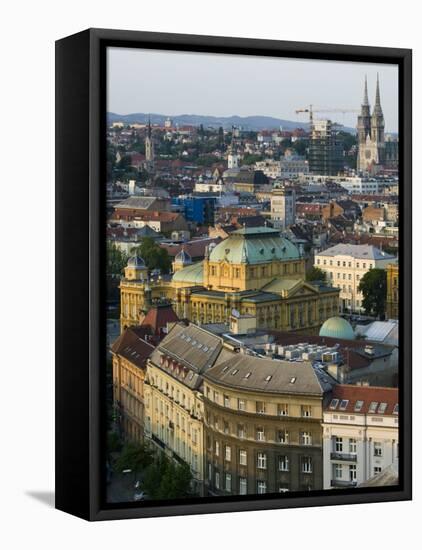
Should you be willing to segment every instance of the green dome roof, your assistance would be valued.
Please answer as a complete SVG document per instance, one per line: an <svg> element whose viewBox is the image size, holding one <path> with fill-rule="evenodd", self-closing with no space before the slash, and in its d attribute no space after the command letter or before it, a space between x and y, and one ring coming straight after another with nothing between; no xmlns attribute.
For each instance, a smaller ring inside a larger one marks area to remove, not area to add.
<svg viewBox="0 0 422 550"><path fill-rule="evenodd" d="M281 237L279 231L266 227L259 227L257 228L245 228L235 231L226 239L214 247L211 252L208 260L212 262L226 261L229 263L238 264L243 263L256 264L278 260L300 259L299 249L292 242L285 238Z"/></svg>
<svg viewBox="0 0 422 550"><path fill-rule="evenodd" d="M341 317L336 316L328 319L324 322L319 332L319 336L326 337L342 339L350 340L354 340L355 338L354 330L349 322Z"/></svg>
<svg viewBox="0 0 422 550"><path fill-rule="evenodd" d="M203 262L197 262L177 271L172 278L173 281L190 283L193 285L203 285Z"/></svg>

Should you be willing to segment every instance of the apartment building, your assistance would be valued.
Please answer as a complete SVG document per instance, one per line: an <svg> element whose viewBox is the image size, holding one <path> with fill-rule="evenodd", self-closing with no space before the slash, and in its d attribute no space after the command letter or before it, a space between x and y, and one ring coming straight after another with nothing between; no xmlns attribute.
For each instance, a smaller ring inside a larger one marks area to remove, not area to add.
<svg viewBox="0 0 422 550"><path fill-rule="evenodd" d="M339 305L341 311L359 312L363 312L362 302L363 298L362 293L358 289L361 279L370 269L377 268L386 269L389 264L397 264L397 258L371 245L338 244L315 255L315 266L326 272L327 281L340 289Z"/></svg>
<svg viewBox="0 0 422 550"><path fill-rule="evenodd" d="M298 363L260 358L238 352L204 372L204 394L205 480L206 492L211 495L242 495L314 490L322 488L322 446L321 429L323 396L331 387L332 379L324 373L318 373L309 362Z"/></svg>
<svg viewBox="0 0 422 550"><path fill-rule="evenodd" d="M323 435L324 489L354 487L376 476L392 464L397 464L399 453L399 421L398 388L343 385L336 385L324 408L322 425Z"/></svg>

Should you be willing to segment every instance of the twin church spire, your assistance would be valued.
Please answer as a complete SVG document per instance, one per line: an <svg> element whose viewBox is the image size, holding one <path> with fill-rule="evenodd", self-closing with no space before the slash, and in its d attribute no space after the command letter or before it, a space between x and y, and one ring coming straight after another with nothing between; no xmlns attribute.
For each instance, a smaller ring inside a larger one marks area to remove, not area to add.
<svg viewBox="0 0 422 550"><path fill-rule="evenodd" d="M361 172L372 172L377 165L382 165L384 158L385 145L384 138L384 120L380 97L380 92L379 75L377 74L375 102L372 114L369 102L368 91L367 77L365 77L363 100L360 113L357 124L358 142L359 149L358 153L357 170Z"/></svg>

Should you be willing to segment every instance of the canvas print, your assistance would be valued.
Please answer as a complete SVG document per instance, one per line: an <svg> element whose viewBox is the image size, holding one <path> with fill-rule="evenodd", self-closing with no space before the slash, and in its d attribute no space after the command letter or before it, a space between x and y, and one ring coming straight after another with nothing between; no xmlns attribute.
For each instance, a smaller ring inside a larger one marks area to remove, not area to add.
<svg viewBox="0 0 422 550"><path fill-rule="evenodd" d="M137 502L141 507L157 501L258 498L274 494L281 499L291 495L358 491L366 487L393 487L399 483L399 269L399 122L397 65L108 47L107 51L106 176L106 247L107 375L106 494L108 503Z"/></svg>

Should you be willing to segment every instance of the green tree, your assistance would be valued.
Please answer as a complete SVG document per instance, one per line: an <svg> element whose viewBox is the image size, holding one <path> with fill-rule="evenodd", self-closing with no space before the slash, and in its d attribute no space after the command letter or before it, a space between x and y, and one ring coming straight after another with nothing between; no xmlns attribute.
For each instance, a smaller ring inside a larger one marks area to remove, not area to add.
<svg viewBox="0 0 422 550"><path fill-rule="evenodd" d="M387 288L386 271L383 269L375 268L370 270L361 278L358 289L363 295L362 305L367 315L372 315L378 317L383 317L385 313L385 305Z"/></svg>
<svg viewBox="0 0 422 550"><path fill-rule="evenodd" d="M126 266L128 258L127 255L118 248L116 246L113 242L107 241L106 255L107 259L107 274L113 276L117 276L122 274L122 269Z"/></svg>
<svg viewBox="0 0 422 550"><path fill-rule="evenodd" d="M310 282L315 281L320 281L325 282L326 280L326 272L317 267L311 267L306 274L306 280Z"/></svg>
<svg viewBox="0 0 422 550"><path fill-rule="evenodd" d="M191 487L192 477L190 469L186 463L178 464L170 460L163 453L155 458L157 459L147 469L144 476L144 488L150 497L154 499L165 499L184 498L192 495Z"/></svg>
<svg viewBox="0 0 422 550"><path fill-rule="evenodd" d="M127 442L124 446L120 455L116 462L116 470L121 472L124 470L130 469L135 474L147 468L152 463L153 459L152 452L143 444L136 442Z"/></svg>
<svg viewBox="0 0 422 550"><path fill-rule="evenodd" d="M136 253L144 259L145 263L149 270L159 269L164 273L168 273L171 266L171 260L168 251L158 245L152 237L146 237L141 240L140 244L135 247L131 250L132 253Z"/></svg>

